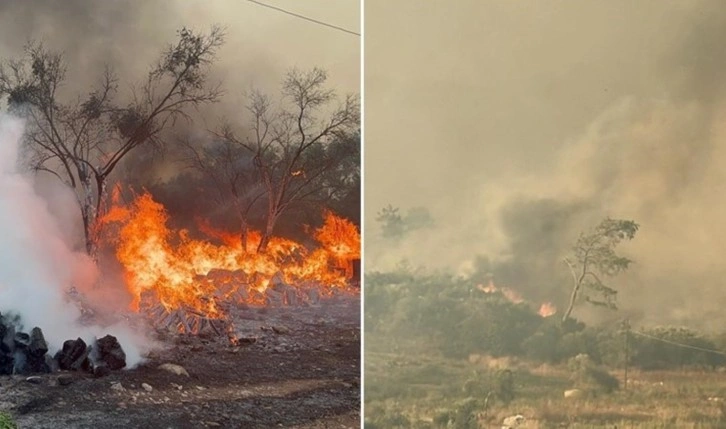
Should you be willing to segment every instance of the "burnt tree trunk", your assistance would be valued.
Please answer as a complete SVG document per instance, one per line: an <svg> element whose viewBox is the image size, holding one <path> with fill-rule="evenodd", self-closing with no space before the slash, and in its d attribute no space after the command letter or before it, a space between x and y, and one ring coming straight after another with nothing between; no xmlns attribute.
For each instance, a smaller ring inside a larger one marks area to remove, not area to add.
<svg viewBox="0 0 726 429"><path fill-rule="evenodd" d="M272 215L267 218L265 230L262 234L260 242L257 249L257 253L262 253L266 251L273 233L276 221Z"/></svg>

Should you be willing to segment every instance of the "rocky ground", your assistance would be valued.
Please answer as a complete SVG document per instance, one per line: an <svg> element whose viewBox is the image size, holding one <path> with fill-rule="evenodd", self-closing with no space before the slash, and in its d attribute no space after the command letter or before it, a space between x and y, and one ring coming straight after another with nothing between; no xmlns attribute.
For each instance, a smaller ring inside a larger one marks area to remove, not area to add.
<svg viewBox="0 0 726 429"><path fill-rule="evenodd" d="M241 308L235 310L234 318L237 334L243 341L237 346L231 345L226 337L209 334L197 336L164 333L160 338L168 347L150 354L146 362L134 369L114 372L99 379L85 373L60 372L34 377L10 376L0 377L0 410L11 414L20 428L264 428L356 428L360 426L360 297L340 296L316 306L276 308Z"/></svg>

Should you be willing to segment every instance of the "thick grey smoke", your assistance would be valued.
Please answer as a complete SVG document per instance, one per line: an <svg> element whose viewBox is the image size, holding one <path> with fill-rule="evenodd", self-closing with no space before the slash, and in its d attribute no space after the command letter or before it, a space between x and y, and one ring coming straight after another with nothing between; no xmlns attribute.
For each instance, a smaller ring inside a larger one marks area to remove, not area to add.
<svg viewBox="0 0 726 429"><path fill-rule="evenodd" d="M726 321L722 308L726 270L721 262L724 253L726 206L719 197L726 186L726 172L721 165L726 151L724 51L720 46L726 34L726 12L718 1L680 2L563 2L555 5L533 2L460 2L456 8L437 1L424 10L411 3L397 5L419 21L410 39L396 37L399 29L384 17L392 12L367 5L367 25L371 25L366 61L388 61L409 71L410 82L397 73L387 77L374 71L367 75L366 218L366 264L371 268L389 268L403 258L433 268L446 268L465 274L489 270L497 280L533 300L552 300L561 307L567 295L570 275L560 261L580 232L607 216L637 220L642 226L634 242L622 246L622 252L637 261L629 273L611 282L620 290L621 313L644 323L678 323L700 328L721 328ZM376 239L375 211L389 203L405 207L429 206L439 228L421 232L398 246ZM432 31L443 17L457 22L458 32L442 34ZM411 39L426 48L409 53ZM407 168L390 168L393 163L405 163Z"/></svg>
<svg viewBox="0 0 726 429"><path fill-rule="evenodd" d="M332 85L343 93L358 92L360 87L359 38L245 1L225 0L210 2L202 0L173 0L161 2L134 0L103 1L85 0L56 1L52 0L3 0L0 4L0 59L19 55L28 39L43 40L50 49L63 51L68 63L68 92L87 91L88 85L98 80L105 65L111 65L120 77L123 91L127 91L130 84L141 81L164 47L175 41L175 32L184 26L202 31L217 23L227 29L226 43L220 51L214 71L216 79L223 81L228 96L217 112L227 114L232 118L241 112L242 92L254 85L270 90L275 89L285 71L294 66L305 69L317 66L328 70ZM359 32L360 8L358 1L331 2L324 0L298 1L287 0L275 2L276 6Z"/></svg>
<svg viewBox="0 0 726 429"><path fill-rule="evenodd" d="M17 58L28 40L42 41L49 49L62 52L67 63L67 82L60 90L61 96L75 98L77 94L86 95L100 79L106 65L111 66L120 79L118 99L124 100L131 96L133 87L139 85L166 46L176 41L176 30L186 27L202 32L216 24L226 29L225 43L219 51L209 79L210 84L221 83L225 94L220 103L202 106L199 112L190 112L194 118L193 131L216 129L224 118L238 124L247 123L244 93L255 87L276 96L285 73L294 66L304 70L319 67L328 71L330 86L340 94L360 92L360 38L244 1L230 0L173 0L158 2L135 0L102 1L88 0L55 1L51 0L2 0L0 4L0 59ZM360 2L353 0L331 2L324 0L297 1L284 0L273 2L276 6L356 31L360 30ZM175 144L168 144L166 157L157 157L152 164L134 170L132 157L147 157L144 150L132 153L125 165L127 171L117 170L116 177L135 179L142 170L147 177L167 179L180 169ZM175 130L175 134L191 131L187 128ZM177 126L186 126L185 121L178 121Z"/></svg>
<svg viewBox="0 0 726 429"><path fill-rule="evenodd" d="M127 365L133 366L140 362L142 353L149 348L150 343L127 326L117 325L108 327L82 326L78 321L80 314L78 307L68 301L66 293L71 285L88 289L98 278L95 264L83 253L74 252L70 249L57 220L49 209L48 203L35 192L32 180L20 171L19 150L23 132L23 125L20 120L0 113L0 234L3 238L0 244L0 313L13 313L21 316L21 322L27 330L38 325L43 331L53 353L66 340L81 337L90 342L94 338L109 334L117 336L127 354ZM76 202L58 197L52 207L73 207Z"/></svg>

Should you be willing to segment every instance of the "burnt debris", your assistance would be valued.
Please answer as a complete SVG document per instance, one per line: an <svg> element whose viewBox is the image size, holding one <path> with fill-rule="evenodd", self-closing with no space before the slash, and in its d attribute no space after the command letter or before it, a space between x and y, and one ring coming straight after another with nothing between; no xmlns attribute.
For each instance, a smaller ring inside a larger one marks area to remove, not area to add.
<svg viewBox="0 0 726 429"><path fill-rule="evenodd" d="M0 375L26 375L56 372L60 370L71 371L85 371L97 376L107 375L114 370L119 370L126 367L126 355L116 337L109 335L96 340L93 345L88 345L80 338L65 341L62 348L52 356L48 354L49 348L42 331L39 327L35 327L28 333L22 332L17 318L11 319L0 314Z"/></svg>

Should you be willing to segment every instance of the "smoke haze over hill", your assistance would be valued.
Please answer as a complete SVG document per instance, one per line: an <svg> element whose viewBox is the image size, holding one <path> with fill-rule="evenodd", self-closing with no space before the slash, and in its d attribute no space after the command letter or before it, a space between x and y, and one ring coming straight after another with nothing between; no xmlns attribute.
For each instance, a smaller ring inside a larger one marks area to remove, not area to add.
<svg viewBox="0 0 726 429"><path fill-rule="evenodd" d="M550 299L563 306L570 278L561 260L581 231L594 225L605 216L633 219L642 225L637 237L621 250L636 261L630 272L615 280L624 314L648 323L680 323L713 329L724 322L721 309L726 271L721 261L726 250L726 228L721 226L726 210L719 195L726 186L726 174L721 165L726 154L724 50L719 47L726 30L726 13L715 0L663 3L601 2L522 3L465 1L459 3L431 2L426 8L415 2L398 2L395 12L415 17L415 27L398 27L391 17L396 14L374 1L367 3L367 64L388 64L388 74L369 66L366 71L366 219L367 223L366 258L370 269L387 269L405 257L415 264L470 273L476 270L475 255L486 255L496 280L535 300ZM424 205L432 211L437 227L413 235L398 247L377 238L376 212L388 203L406 208Z"/></svg>

